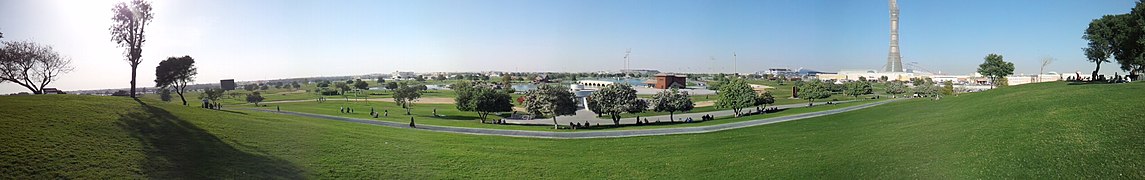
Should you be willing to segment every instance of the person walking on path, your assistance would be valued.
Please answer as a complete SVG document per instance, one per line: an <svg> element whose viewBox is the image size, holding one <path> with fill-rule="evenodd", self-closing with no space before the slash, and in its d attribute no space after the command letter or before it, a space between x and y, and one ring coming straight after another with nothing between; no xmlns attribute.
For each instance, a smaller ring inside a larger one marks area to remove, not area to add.
<svg viewBox="0 0 1145 180"><path fill-rule="evenodd" d="M414 128L416 128L415 122L414 121L414 117L411 117L411 118L410 122L409 127Z"/></svg>

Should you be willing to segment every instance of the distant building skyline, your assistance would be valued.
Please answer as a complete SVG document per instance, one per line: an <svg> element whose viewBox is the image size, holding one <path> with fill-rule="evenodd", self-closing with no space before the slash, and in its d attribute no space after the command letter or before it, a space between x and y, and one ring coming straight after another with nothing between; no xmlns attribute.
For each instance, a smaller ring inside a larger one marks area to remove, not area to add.
<svg viewBox="0 0 1145 180"><path fill-rule="evenodd" d="M730 72L751 73L773 67L805 68L823 71L846 69L880 69L887 58L888 7L886 0L832 1L823 0L795 1L582 0L523 1L511 0L338 1L201 0L193 1L153 1L155 18L148 30L139 71L139 87L153 86L153 69L165 57L189 55L195 58L200 71L195 83L211 83L223 79L250 80L301 77L354 75L403 71L424 72L485 71L557 71L590 72L626 69L650 69L665 72ZM900 46L909 50L900 55L902 63L922 66L933 71L954 74L971 74L987 53L998 53L1017 66L1016 74L1036 72L1042 57L1058 58L1047 70L1060 72L1093 71L1080 49L1086 44L1080 37L1088 22L1103 15L1128 12L1134 1L1017 0L1013 1L968 0L964 1L911 1L897 2L903 13ZM110 9L118 0L0 0L0 32L4 32L4 41L30 41L54 46L59 53L72 58L76 69L48 86L65 90L127 88L130 70L122 56L122 50L109 41ZM12 83L0 83L0 94L27 91ZM626 64L624 56L627 48L633 49ZM1118 68L1103 68L1102 72L1112 74Z"/></svg>

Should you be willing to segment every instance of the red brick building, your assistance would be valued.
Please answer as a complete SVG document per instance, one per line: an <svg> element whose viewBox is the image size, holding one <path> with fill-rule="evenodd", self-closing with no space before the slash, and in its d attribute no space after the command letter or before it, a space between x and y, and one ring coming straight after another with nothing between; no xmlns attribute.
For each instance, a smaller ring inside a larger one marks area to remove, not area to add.
<svg viewBox="0 0 1145 180"><path fill-rule="evenodd" d="M678 88L683 88L687 86L686 82L687 76L685 75L665 74L655 74L654 84L651 84L653 88L660 89L668 89L673 87Z"/></svg>

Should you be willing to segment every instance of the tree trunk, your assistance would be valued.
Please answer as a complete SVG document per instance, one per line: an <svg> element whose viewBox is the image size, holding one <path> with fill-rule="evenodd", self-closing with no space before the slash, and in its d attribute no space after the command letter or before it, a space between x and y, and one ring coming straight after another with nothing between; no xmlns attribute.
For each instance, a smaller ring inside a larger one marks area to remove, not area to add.
<svg viewBox="0 0 1145 180"><path fill-rule="evenodd" d="M611 117L614 122L615 125L617 126L621 125L619 124L620 118L617 114L610 114Z"/></svg>
<svg viewBox="0 0 1145 180"><path fill-rule="evenodd" d="M670 115L670 119L674 119L674 111L669 111Z"/></svg>
<svg viewBox="0 0 1145 180"><path fill-rule="evenodd" d="M553 118L554 125L554 129L559 129L559 124L557 122L556 115L553 115L552 120Z"/></svg>
<svg viewBox="0 0 1145 180"><path fill-rule="evenodd" d="M178 96L179 95L182 102L184 106L187 106L187 101L186 101L184 96L182 92L177 92Z"/></svg>
<svg viewBox="0 0 1145 180"><path fill-rule="evenodd" d="M136 80L137 68L138 64L132 64L131 67L132 69L131 74L130 89L130 93L129 97L134 98L136 98ZM135 62L133 59L132 62Z"/></svg>
<svg viewBox="0 0 1145 180"><path fill-rule="evenodd" d="M1091 77L1091 81L1096 80L1097 76L1098 76L1098 72L1100 68L1100 64L1102 63L1098 62L1096 63L1096 67L1094 71L1092 72Z"/></svg>

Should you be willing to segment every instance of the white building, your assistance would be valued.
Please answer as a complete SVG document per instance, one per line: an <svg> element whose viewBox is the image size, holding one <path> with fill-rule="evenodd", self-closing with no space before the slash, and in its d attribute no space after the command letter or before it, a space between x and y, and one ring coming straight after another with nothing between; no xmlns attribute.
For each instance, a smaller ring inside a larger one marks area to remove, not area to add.
<svg viewBox="0 0 1145 180"><path fill-rule="evenodd" d="M412 72L406 72L396 71L392 73L391 74L391 78L396 79L408 79L413 78L417 76L416 73Z"/></svg>
<svg viewBox="0 0 1145 180"><path fill-rule="evenodd" d="M909 81L911 78L920 77L929 77L929 74L924 75L920 75L912 72L879 72L875 70L841 70L835 74L819 74L816 78L823 80L842 80L857 81L861 78L869 80L877 80L885 76L889 80Z"/></svg>
<svg viewBox="0 0 1145 180"><path fill-rule="evenodd" d="M756 72L756 74L763 75L781 76L788 77L798 77L799 75L798 70L794 70L789 68L770 68L765 71Z"/></svg>

